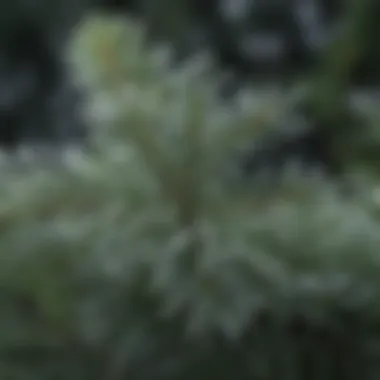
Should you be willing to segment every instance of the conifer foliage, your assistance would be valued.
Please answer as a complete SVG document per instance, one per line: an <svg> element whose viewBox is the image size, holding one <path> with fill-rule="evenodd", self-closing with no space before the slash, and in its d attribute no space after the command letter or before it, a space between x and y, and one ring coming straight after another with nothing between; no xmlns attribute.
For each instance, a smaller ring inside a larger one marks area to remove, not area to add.
<svg viewBox="0 0 380 380"><path fill-rule="evenodd" d="M92 15L76 31L70 53L74 76L87 94L85 112L93 135L87 151L67 151L60 169L37 166L32 169L17 171L7 163L2 164L0 223L0 375L5 379L134 379L285 379L372 379L380 374L378 362L379 274L380 226L378 220L375 192L369 184L362 193L347 200L338 197L333 186L316 177L303 182L290 180L270 192L248 192L230 184L224 170L235 150L259 132L270 118L281 117L281 100L273 99L269 113L248 92L237 98L233 106L227 107L218 100L217 76L206 56L196 58L180 69L171 67L170 54L163 48L149 49L144 44L144 29L134 21Z"/></svg>

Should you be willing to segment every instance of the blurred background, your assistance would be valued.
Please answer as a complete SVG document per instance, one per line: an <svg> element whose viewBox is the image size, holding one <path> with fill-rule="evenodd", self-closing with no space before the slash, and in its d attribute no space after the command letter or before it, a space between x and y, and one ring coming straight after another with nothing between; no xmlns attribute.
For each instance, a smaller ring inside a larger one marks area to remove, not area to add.
<svg viewBox="0 0 380 380"><path fill-rule="evenodd" d="M380 54L377 40L379 5L375 0L352 1L348 0L207 0L159 0L95 0L67 1L20 0L1 5L1 53L0 74L2 131L0 140L5 147L14 147L24 142L42 145L83 141L87 132L77 112L81 99L77 86L70 80L65 59L66 47L72 33L84 15L95 10L112 14L129 15L138 18L147 26L150 43L168 43L174 51L174 63L183 61L203 52L210 54L219 71L220 95L228 100L243 88L254 88L256 94L272 92L294 95L293 112L307 119L308 131L300 136L298 121L293 117L283 123L287 132L297 130L291 143L288 136L279 146L271 147L270 156L294 156L296 160L322 164L327 171L341 172L346 161L352 159L362 161L374 160L377 150L375 131L364 128L369 118L374 118L378 96ZM247 156L244 169L251 173L269 162L256 151ZM271 135L263 140L273 140Z"/></svg>

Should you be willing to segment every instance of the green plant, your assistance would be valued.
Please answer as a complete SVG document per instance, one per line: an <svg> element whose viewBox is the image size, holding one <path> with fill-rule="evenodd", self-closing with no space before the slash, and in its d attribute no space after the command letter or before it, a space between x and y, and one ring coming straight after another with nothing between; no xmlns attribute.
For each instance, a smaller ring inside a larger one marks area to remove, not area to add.
<svg viewBox="0 0 380 380"><path fill-rule="evenodd" d="M338 197L334 188L318 177L301 182L297 176L270 193L249 194L227 186L223 169L235 148L259 131L268 116L247 93L236 103L236 108L227 108L219 102L213 72L202 57L179 69L172 69L165 50L145 50L143 29L133 21L92 16L77 30L71 53L75 76L88 93L86 111L93 135L89 151L67 151L61 168L52 170L39 166L20 172L5 162L1 167L0 208L0 372L3 378L69 379L231 379L349 378L378 376L380 369L376 363L368 367L368 361L378 357L378 285L380 228L375 212L377 203L369 196L373 188L364 183L363 196L346 200ZM272 109L281 110L281 102L276 102Z"/></svg>

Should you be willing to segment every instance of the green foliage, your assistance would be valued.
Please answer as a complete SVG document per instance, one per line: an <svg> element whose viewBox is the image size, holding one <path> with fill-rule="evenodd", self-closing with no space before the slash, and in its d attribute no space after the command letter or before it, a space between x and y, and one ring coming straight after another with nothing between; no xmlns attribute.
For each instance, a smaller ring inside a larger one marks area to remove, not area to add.
<svg viewBox="0 0 380 380"><path fill-rule="evenodd" d="M283 117L284 99L271 99L259 102L248 91L237 98L234 106L227 107L218 101L215 74L207 57L199 57L180 69L170 68L170 55L165 49L145 50L143 27L130 20L105 18L94 16L84 21L74 37L71 52L73 74L87 91L86 114L91 125L93 138L88 151L72 150L65 152L62 167L52 169L39 165L27 170L16 170L6 162L1 166L0 209L0 375L5 379L195 379L332 379L375 378L380 372L378 364L379 318L378 286L380 234L376 187L363 182L363 189L350 199L339 198L335 188L318 177L302 182L297 176L268 193L249 193L227 186L224 168L236 149L260 131L272 118Z"/></svg>

